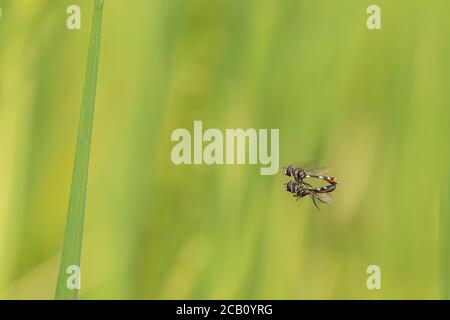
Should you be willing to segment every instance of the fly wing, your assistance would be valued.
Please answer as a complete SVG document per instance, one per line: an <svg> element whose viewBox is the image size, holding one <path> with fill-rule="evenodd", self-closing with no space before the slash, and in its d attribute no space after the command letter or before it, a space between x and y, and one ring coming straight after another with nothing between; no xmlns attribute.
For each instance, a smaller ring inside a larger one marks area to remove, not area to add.
<svg viewBox="0 0 450 320"><path fill-rule="evenodd" d="M325 175L332 169L329 167L320 167L316 168L311 168L305 169L306 172L311 175Z"/></svg>
<svg viewBox="0 0 450 320"><path fill-rule="evenodd" d="M324 193L312 193L311 195L316 199L324 203L328 204L332 202L334 200L328 194Z"/></svg>

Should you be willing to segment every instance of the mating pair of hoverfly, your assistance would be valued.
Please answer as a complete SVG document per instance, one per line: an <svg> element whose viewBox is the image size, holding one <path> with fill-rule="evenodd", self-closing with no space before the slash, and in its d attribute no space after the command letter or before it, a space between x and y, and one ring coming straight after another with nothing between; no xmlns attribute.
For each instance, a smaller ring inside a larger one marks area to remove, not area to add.
<svg viewBox="0 0 450 320"><path fill-rule="evenodd" d="M322 175L327 169L304 169L290 165L285 169L284 174L295 179L285 184L286 191L290 192L297 200L306 196L310 196L315 206L319 208L316 201L323 203L330 203L332 199L329 194L335 190L338 183L338 181L333 177ZM328 185L316 188L304 180L310 178L322 180L328 183Z"/></svg>

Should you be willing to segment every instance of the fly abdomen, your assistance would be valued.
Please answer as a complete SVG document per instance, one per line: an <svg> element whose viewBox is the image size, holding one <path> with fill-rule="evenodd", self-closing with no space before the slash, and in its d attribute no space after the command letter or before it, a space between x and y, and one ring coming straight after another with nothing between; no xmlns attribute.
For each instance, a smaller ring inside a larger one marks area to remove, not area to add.
<svg viewBox="0 0 450 320"><path fill-rule="evenodd" d="M326 185L328 186L324 186L322 187L316 188L310 191L312 191L318 193L328 193L334 191L336 189L336 185Z"/></svg>

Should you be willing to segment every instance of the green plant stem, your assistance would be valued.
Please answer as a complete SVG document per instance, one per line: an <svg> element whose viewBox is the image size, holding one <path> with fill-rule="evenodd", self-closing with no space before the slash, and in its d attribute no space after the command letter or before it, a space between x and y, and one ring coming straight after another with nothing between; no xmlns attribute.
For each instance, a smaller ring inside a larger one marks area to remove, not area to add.
<svg viewBox="0 0 450 320"><path fill-rule="evenodd" d="M70 274L67 274L67 268L71 266L80 266L82 246L85 209L90 150L96 93L100 46L101 31L103 8L103 0L96 0L95 5L92 26L86 71L81 107L77 142L73 169L71 189L63 244L62 253L55 298L58 299L77 299L78 290L68 288L67 281Z"/></svg>
<svg viewBox="0 0 450 320"><path fill-rule="evenodd" d="M449 183L445 192L443 198L446 203L443 203L442 206L439 224L440 228L441 254L441 291L442 299L446 300L450 300L450 211L450 203L449 199L450 199L447 195L450 190L450 172L449 175Z"/></svg>

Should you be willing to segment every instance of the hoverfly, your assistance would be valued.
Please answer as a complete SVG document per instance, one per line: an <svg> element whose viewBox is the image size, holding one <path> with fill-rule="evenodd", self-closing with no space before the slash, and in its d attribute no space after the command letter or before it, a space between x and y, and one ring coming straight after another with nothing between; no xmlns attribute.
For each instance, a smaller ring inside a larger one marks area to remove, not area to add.
<svg viewBox="0 0 450 320"><path fill-rule="evenodd" d="M323 174L327 169L322 168L316 169L304 169L290 165L289 166L285 168L285 172L284 173L286 176L293 177L296 181L300 183L304 183L303 180L307 178L314 178L323 180L331 184L332 185L337 185L338 181L333 177L328 176L324 176ZM310 187L311 187L311 185L307 183L305 184Z"/></svg>
<svg viewBox="0 0 450 320"><path fill-rule="evenodd" d="M317 200L323 203L327 204L332 202L332 198L327 194L335 190L337 184L332 184L325 186L316 188L310 187L309 188L310 184L302 183L295 181L290 181L285 184L286 191L292 193L294 197L298 200L306 196L310 196L315 206L319 209L319 207L316 201Z"/></svg>
<svg viewBox="0 0 450 320"><path fill-rule="evenodd" d="M290 181L285 184L286 191L290 192L298 200L306 196L310 196L315 206L319 208L316 201L317 200L323 203L329 203L333 200L328 194L335 190L338 182L334 177L323 175L326 169L304 169L290 165L284 171L284 175L294 178L294 181ZM303 180L310 178L326 181L328 185L320 187L314 187L309 183Z"/></svg>

